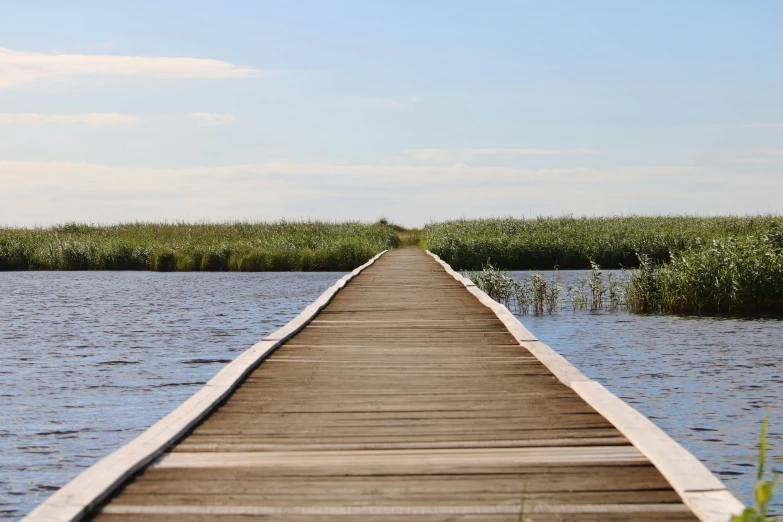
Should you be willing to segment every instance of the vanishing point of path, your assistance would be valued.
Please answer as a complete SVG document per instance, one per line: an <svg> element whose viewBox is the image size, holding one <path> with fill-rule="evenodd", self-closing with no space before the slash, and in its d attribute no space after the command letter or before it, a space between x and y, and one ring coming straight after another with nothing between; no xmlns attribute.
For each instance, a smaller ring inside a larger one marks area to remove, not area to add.
<svg viewBox="0 0 783 522"><path fill-rule="evenodd" d="M355 278L303 329L268 357L220 407L198 425L187 437L128 482L93 520L102 522L217 521L442 521L595 520L674 521L697 520L662 475L618 430L557 378L513 337L491 309L486 307L429 255L415 248L390 251Z"/></svg>

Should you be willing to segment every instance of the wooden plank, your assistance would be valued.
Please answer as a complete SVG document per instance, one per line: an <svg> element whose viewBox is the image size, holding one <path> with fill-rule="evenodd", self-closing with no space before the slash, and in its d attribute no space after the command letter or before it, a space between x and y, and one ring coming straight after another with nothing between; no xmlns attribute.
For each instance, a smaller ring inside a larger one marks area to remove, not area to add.
<svg viewBox="0 0 783 522"><path fill-rule="evenodd" d="M133 506L119 505L104 507L104 513L119 515L135 514L152 515L209 515L214 516L237 515L248 516L271 515L292 515L315 516L331 515L390 516L468 515L486 515L505 514L518 515L523 512L527 514L578 514L582 515L621 514L627 516L648 513L680 514L689 512L688 508L681 504L601 504L579 505L565 504L559 505L545 504L517 505L474 505L452 506L329 506L307 507L239 506Z"/></svg>
<svg viewBox="0 0 783 522"><path fill-rule="evenodd" d="M202 452L171 452L152 464L153 468L267 468L284 469L289 473L299 470L319 469L322 474L334 474L371 475L381 473L408 474L487 473L489 469L500 470L527 465L559 466L564 465L632 465L647 464L647 460L634 446L586 446L578 447L476 448L404 450L281 451L212 453Z"/></svg>
<svg viewBox="0 0 783 522"><path fill-rule="evenodd" d="M503 447L510 448L560 446L572 446L578 443L581 446L603 445L607 446L616 445L624 445L629 442L623 437L607 437L597 438L583 437L585 438L551 439L494 440L470 441L455 441L451 442L441 441L428 442L374 443L296 444L244 444L230 443L204 444L184 442L177 446L176 451L196 452L200 451L209 452L227 451L242 452L272 451L351 450L381 450L404 449L439 449Z"/></svg>

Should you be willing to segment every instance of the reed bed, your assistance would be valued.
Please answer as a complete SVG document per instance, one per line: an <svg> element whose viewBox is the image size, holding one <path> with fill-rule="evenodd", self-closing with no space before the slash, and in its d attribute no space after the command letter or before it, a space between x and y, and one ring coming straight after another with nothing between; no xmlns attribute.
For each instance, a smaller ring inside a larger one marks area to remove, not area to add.
<svg viewBox="0 0 783 522"><path fill-rule="evenodd" d="M657 265L646 256L640 256L640 268L632 273L627 285L627 307L632 311L644 313L713 314L751 315L783 312L783 227L758 236L733 237L714 239L703 245L699 244L682 253L674 255L670 263Z"/></svg>
<svg viewBox="0 0 783 522"><path fill-rule="evenodd" d="M565 285L556 272L549 279L534 271L523 280L516 280L490 263L482 271L465 273L488 295L520 314L541 314L569 308L580 310L622 309L638 313L755 315L783 313L783 227L775 227L766 234L714 239L705 243L698 242L682 253L673 254L670 263L656 263L648 256L639 253L639 268L626 270L620 278L610 273L606 279L596 262L575 284Z"/></svg>
<svg viewBox="0 0 783 522"><path fill-rule="evenodd" d="M368 224L357 222L331 223L316 221L282 221L274 223L242 222L212 224L164 223L129 223L106 226L72 223L46 228L0 228L0 270L130 270L187 271L346 271L361 265L380 251L398 246L399 240L394 229L383 223Z"/></svg>
<svg viewBox="0 0 783 522"><path fill-rule="evenodd" d="M479 270L488 262L499 268L513 270L587 269L594 263L607 268L638 267L640 253L654 263L669 262L673 255L721 238L764 234L783 220L774 216L720 217L670 216L649 217L641 216L582 218L566 217L555 218L516 219L512 218L461 220L427 224L422 231L421 244L456 268L464 270Z"/></svg>

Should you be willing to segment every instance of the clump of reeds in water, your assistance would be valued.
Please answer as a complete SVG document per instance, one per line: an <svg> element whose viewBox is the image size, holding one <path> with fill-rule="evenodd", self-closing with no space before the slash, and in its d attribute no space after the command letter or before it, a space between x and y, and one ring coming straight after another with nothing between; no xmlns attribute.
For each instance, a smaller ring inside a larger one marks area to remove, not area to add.
<svg viewBox="0 0 783 522"><path fill-rule="evenodd" d="M629 310L642 313L715 314L750 314L783 312L783 229L775 226L768 233L760 235L714 239L704 244L697 245L682 253L673 255L670 264L657 264L647 256L639 255L639 269L631 272L627 287L627 306Z"/></svg>
<svg viewBox="0 0 783 522"><path fill-rule="evenodd" d="M605 309L612 310L619 310L624 304L625 285L624 281L617 279L616 274L610 273L605 281L603 277L603 271L598 264L590 260L591 268L590 272L584 274L575 285L565 286L566 302L571 303L573 310L578 311L588 310L593 311Z"/></svg>
<svg viewBox="0 0 783 522"><path fill-rule="evenodd" d="M549 278L537 271L533 271L523 279L518 280L510 276L507 272L487 263L483 270L464 274L469 278L484 292L513 311L522 315L533 314L537 315L553 313L570 305L574 311L588 310L593 311L604 309L617 310L623 305L624 289L622 281L616 279L615 274L610 274L604 281L602 268L592 262L592 271L583 275L575 285L565 285L556 269Z"/></svg>
<svg viewBox="0 0 783 522"><path fill-rule="evenodd" d="M542 273L534 272L525 280L519 281L508 275L505 270L501 270L488 263L482 271L470 272L465 275L493 299L503 304L516 313L525 315L530 313L537 314L552 313L557 310L563 288L562 282L556 273L549 281Z"/></svg>

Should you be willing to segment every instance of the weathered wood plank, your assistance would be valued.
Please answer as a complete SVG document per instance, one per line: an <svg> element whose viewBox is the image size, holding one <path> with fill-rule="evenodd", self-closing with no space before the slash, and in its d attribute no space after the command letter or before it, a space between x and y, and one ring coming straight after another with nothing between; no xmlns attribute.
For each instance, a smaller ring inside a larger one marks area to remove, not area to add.
<svg viewBox="0 0 783 522"><path fill-rule="evenodd" d="M209 515L213 516L234 515L305 515L309 516L338 515L387 516L454 515L494 515L498 514L519 515L522 511L526 514L578 514L582 515L617 514L628 516L651 513L678 514L689 513L688 508L681 504L560 504L540 504L524 505L520 504L509 505L494 505L428 506L334 506L304 507L293 506L287 507L257 506L175 506L159 505L137 506L126 505L108 506L104 511L108 514L153 514L176 515Z"/></svg>
<svg viewBox="0 0 783 522"><path fill-rule="evenodd" d="M310 472L314 471L322 475L332 474L343 475L372 475L389 473L421 475L467 473L510 472L521 466L626 465L645 465L649 462L634 446L583 446L577 447L474 448L404 450L278 451L248 452L171 452L151 465L156 468L271 468L280 473Z"/></svg>

